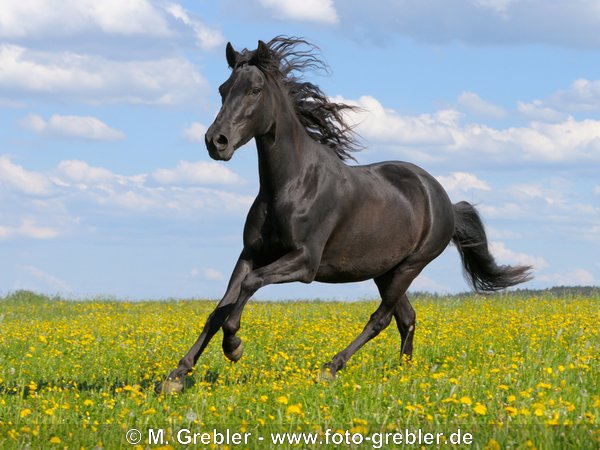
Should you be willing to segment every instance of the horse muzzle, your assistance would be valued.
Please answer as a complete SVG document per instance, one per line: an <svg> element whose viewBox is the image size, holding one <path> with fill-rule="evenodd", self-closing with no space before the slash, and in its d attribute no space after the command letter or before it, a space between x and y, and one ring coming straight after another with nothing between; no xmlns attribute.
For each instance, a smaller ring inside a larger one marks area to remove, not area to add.
<svg viewBox="0 0 600 450"><path fill-rule="evenodd" d="M205 136L205 143L210 156L213 160L221 160L226 161L230 160L236 148L231 143L227 136L223 134L215 133L209 128Z"/></svg>

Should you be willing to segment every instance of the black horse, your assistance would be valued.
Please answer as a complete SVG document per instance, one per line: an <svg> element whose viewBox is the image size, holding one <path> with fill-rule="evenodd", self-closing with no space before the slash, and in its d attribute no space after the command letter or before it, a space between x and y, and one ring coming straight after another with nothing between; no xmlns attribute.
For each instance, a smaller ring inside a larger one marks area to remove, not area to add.
<svg viewBox="0 0 600 450"><path fill-rule="evenodd" d="M225 57L232 73L219 89L222 99L222 108L204 137L211 159L228 161L238 148L255 138L258 154L260 190L248 214L243 233L243 248L224 296L208 319L199 338L159 388L162 392L182 391L184 376L190 372L212 337L223 328L223 352L232 362L241 359L243 346L237 335L244 305L259 288L274 283L319 281L333 283L351 282L374 279L383 300L358 337L325 366L325 373L333 377L364 344L379 334L395 318L401 337L401 354L411 357L415 325L415 313L406 295L408 287L426 265L440 254L452 240L460 253L467 278L476 290L493 292L528 280L530 267L498 266L489 251L484 227L475 208L465 201L452 205L442 186L425 170L406 162L385 162L363 166L349 166L344 163L358 147L355 134L342 116L351 106L331 102L318 87L293 76L305 69L322 67L322 63L315 55L315 48L302 39L277 37L266 44L259 40L257 50L237 52L228 43Z"/></svg>

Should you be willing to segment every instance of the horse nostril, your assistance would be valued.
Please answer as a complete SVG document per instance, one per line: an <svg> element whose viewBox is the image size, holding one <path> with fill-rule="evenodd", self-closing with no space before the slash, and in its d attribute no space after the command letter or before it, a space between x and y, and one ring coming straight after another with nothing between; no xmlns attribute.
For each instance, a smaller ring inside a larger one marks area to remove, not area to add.
<svg viewBox="0 0 600 450"><path fill-rule="evenodd" d="M221 135L218 136L216 140L216 143L222 146L227 146L228 142L228 141L227 137L221 134Z"/></svg>

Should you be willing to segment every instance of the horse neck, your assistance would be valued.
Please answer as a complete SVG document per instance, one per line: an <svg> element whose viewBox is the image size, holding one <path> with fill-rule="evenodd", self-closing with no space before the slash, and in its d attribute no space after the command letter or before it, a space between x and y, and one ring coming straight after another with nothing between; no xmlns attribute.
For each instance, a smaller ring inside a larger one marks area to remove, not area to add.
<svg viewBox="0 0 600 450"><path fill-rule="evenodd" d="M263 191L268 190L275 194L280 190L285 188L289 182L301 177L325 156L317 143L310 138L299 121L289 102L282 102L278 104L283 107L274 112L275 118L271 130L265 135L256 137L256 142L258 153L260 186Z"/></svg>

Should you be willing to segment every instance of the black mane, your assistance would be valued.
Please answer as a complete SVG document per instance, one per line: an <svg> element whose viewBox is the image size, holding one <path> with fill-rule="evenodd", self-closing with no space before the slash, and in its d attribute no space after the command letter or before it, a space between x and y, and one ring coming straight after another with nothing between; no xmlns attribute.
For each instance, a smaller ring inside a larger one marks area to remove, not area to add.
<svg viewBox="0 0 600 450"><path fill-rule="evenodd" d="M341 103L332 102L317 85L304 81L298 76L307 70L322 70L327 72L327 65L315 55L317 47L300 38L277 36L267 43L268 57L259 56L256 51L250 51L246 49L241 52L237 65L246 63L256 65L268 76L282 81L294 105L295 111L298 118L311 138L327 147L336 153L341 160L354 159L351 153L363 149L359 143L357 134L353 131L353 127L347 123L343 115L344 111L351 111L359 108Z"/></svg>

